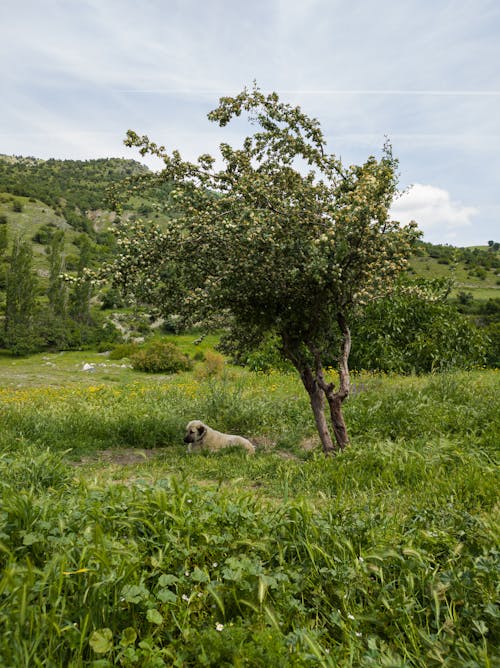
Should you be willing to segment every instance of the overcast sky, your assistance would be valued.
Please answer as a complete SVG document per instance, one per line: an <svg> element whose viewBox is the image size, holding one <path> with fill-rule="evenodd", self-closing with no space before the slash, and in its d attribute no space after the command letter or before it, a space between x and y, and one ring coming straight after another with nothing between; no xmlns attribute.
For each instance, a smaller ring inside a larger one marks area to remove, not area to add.
<svg viewBox="0 0 500 668"><path fill-rule="evenodd" d="M205 152L215 153L220 141L238 142L243 125L221 129L205 118L221 96L238 93L255 79L264 91L276 90L285 101L301 105L304 111L320 120L331 152L341 156L347 164L364 161L369 154L379 155L387 134L400 161L400 186L413 188L395 204L394 215L403 222L415 218L428 241L458 245L485 244L490 238L500 242L500 0L0 0L0 153L78 159L120 156L139 159L138 154L121 143L129 127L191 158Z"/></svg>

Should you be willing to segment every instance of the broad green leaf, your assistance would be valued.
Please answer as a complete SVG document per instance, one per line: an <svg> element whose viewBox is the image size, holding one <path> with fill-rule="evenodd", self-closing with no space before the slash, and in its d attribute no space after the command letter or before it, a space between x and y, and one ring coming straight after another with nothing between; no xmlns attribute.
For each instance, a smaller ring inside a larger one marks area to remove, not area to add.
<svg viewBox="0 0 500 668"><path fill-rule="evenodd" d="M94 652L101 654L107 653L109 651L113 648L113 634L110 628L103 628L93 632L90 637L89 643Z"/></svg>

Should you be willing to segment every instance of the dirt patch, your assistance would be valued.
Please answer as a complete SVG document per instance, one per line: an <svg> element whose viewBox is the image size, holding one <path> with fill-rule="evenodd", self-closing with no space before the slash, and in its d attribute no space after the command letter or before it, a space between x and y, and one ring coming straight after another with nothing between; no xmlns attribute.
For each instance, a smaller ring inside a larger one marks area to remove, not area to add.
<svg viewBox="0 0 500 668"><path fill-rule="evenodd" d="M257 451L263 451L267 452L275 449L276 442L268 437L262 436L260 437L251 437L250 439L252 443L256 446Z"/></svg>
<svg viewBox="0 0 500 668"><path fill-rule="evenodd" d="M318 437L314 436L302 440L301 444L301 448L305 450L306 451L311 451L319 448L320 446L320 442Z"/></svg>
<svg viewBox="0 0 500 668"><path fill-rule="evenodd" d="M90 456L84 457L78 462L72 462L76 466L83 466L88 464L101 462L107 464L112 464L121 466L125 466L139 464L155 458L165 449L157 448L151 449L121 448L110 448L103 450L97 451L94 455Z"/></svg>
<svg viewBox="0 0 500 668"><path fill-rule="evenodd" d="M299 457L298 457L294 454L288 451L284 450L276 450L276 454L283 459L288 460L299 460Z"/></svg>

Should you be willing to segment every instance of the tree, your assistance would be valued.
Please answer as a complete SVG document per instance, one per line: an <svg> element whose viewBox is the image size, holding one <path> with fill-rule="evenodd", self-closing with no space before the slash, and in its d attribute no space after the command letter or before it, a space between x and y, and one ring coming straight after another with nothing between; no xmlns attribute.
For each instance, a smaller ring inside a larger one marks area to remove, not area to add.
<svg viewBox="0 0 500 668"><path fill-rule="evenodd" d="M87 325L93 324L90 311L90 303L92 292L92 286L88 278L87 273L91 260L92 250L91 243L87 236L82 234L79 238L80 253L78 264L77 275L79 279L75 284L74 288L70 296L70 315L76 322Z"/></svg>
<svg viewBox="0 0 500 668"><path fill-rule="evenodd" d="M14 353L22 355L35 351L38 346L38 341L34 331L33 322L35 311L35 301L37 280L32 271L32 246L30 242L15 238L13 245L12 252L6 278L6 305L4 326L6 346Z"/></svg>
<svg viewBox="0 0 500 668"><path fill-rule="evenodd" d="M387 143L380 160L370 156L363 165L345 167L337 157L326 153L326 143L318 121L305 115L300 108L280 102L276 92L266 96L256 87L233 97L223 97L208 118L224 127L235 117L246 112L257 130L236 149L223 142L220 146L223 168L217 169L214 157L202 154L196 163L185 162L177 151L169 152L130 130L124 143L161 158L165 166L157 178L160 183L174 182L169 201L173 216L164 228L138 222L121 225L118 241L121 251L116 261L106 268L114 281L143 301L155 304L165 313L178 312L199 321L223 312L228 316L229 330L226 340L239 352L255 349L269 332L278 338L282 355L294 365L308 394L324 452L328 454L345 447L349 441L341 407L350 390L348 358L351 346L350 322L365 303L388 292L401 270L405 268L412 243L419 236L414 223L402 227L387 215L397 188L396 162ZM338 386L326 379L323 362L335 346L339 378ZM335 437L334 444L324 412L326 400Z"/></svg>
<svg viewBox="0 0 500 668"><path fill-rule="evenodd" d="M49 261L49 285L47 293L49 301L49 306L53 316L58 318L65 319L67 315L68 297L67 283L64 281L63 274L65 267L63 254L64 250L64 231L58 229L53 235L46 247L46 251Z"/></svg>
<svg viewBox="0 0 500 668"><path fill-rule="evenodd" d="M4 262L5 254L7 250L8 243L7 226L7 222L6 217L0 215L0 288L1 290L5 289L5 284L6 274L4 266Z"/></svg>

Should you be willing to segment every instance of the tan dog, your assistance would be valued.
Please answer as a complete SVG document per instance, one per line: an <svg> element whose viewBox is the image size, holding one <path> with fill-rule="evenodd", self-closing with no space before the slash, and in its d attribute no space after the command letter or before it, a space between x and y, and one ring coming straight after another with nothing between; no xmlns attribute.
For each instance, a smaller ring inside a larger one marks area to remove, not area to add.
<svg viewBox="0 0 500 668"><path fill-rule="evenodd" d="M248 440L240 436L224 434L209 427L199 420L194 420L189 422L186 428L186 435L183 442L187 443L190 451L192 445L207 449L211 451L217 451L223 448L236 445L244 448L251 454L255 454L255 446Z"/></svg>

